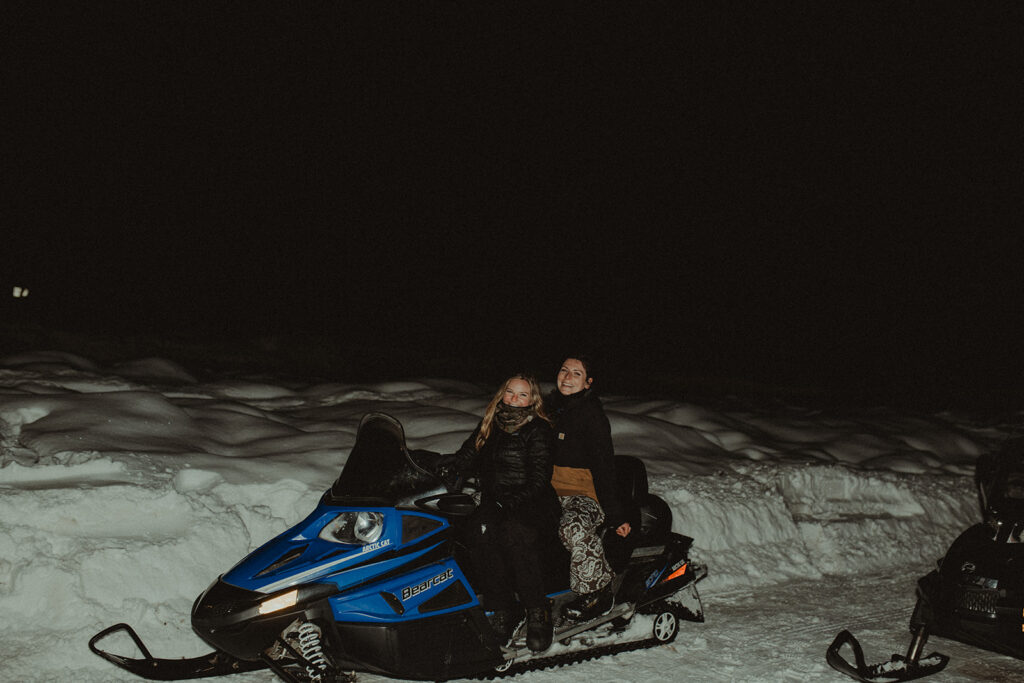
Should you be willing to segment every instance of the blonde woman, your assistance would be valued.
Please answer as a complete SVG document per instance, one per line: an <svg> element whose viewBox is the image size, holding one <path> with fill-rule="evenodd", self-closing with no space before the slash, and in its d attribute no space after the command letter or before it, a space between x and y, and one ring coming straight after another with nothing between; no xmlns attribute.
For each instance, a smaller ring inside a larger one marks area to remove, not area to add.
<svg viewBox="0 0 1024 683"><path fill-rule="evenodd" d="M475 471L480 483L481 503L473 526L479 534L474 551L474 563L479 569L484 608L491 613L490 622L502 642L507 642L519 620L516 604L527 612L527 646L534 651L544 651L551 645L552 629L550 606L544 591L543 561L538 551L543 537L555 533L560 512L557 497L550 483L552 472L552 432L544 410L541 392L535 379L526 375L516 375L506 380L487 406L483 420L453 457L458 471Z"/></svg>

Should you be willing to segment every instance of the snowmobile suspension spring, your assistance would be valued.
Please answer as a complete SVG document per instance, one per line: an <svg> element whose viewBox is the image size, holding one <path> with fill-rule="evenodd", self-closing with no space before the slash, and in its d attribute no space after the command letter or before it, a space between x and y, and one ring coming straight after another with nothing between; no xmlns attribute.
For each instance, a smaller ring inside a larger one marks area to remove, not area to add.
<svg viewBox="0 0 1024 683"><path fill-rule="evenodd" d="M319 683L321 679L321 673L327 670L328 663L323 651L321 640L321 633L319 627L310 622L303 622L298 629L299 648L303 657L310 663L314 665L318 670L307 666L307 673L310 677L312 683Z"/></svg>

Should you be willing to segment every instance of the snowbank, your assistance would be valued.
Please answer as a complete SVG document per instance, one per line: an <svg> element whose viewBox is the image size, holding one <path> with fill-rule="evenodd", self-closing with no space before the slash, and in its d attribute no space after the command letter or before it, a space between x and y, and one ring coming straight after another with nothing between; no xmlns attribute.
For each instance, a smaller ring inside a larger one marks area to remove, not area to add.
<svg viewBox="0 0 1024 683"><path fill-rule="evenodd" d="M305 516L344 463L361 416L372 409L387 412L402 420L411 447L453 451L477 422L492 389L438 378L365 385L303 384L292 379L224 380L204 384L170 361L149 358L106 368L70 354L38 353L0 359L0 601L3 680L128 680L84 647L89 635L119 620L132 623L159 656L191 656L208 650L189 629L189 610L196 595L246 553ZM1007 429L975 426L952 415L825 414L799 410L724 412L686 403L613 396L605 399L618 453L640 455L648 464L651 488L673 508L675 530L695 538L695 551L711 570L702 586L713 634L716 597L725 605L729 596L803 582L818 583L930 564L962 529L979 517L970 475L975 458L1004 439ZM596 679L618 680L612 663ZM274 680L268 673L253 673L239 679Z"/></svg>

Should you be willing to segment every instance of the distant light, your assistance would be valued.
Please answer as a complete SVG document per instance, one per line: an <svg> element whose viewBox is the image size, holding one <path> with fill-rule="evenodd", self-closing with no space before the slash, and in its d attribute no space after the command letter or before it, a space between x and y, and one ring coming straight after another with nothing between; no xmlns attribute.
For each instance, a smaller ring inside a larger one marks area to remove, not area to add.
<svg viewBox="0 0 1024 683"><path fill-rule="evenodd" d="M24 298L28 297L29 293L29 289L17 286L13 287L13 298Z"/></svg>

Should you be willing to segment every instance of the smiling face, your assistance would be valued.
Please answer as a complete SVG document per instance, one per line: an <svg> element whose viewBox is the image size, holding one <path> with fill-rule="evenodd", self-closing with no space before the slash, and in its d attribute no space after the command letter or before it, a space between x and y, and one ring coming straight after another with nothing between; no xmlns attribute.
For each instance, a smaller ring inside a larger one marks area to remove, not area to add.
<svg viewBox="0 0 1024 683"><path fill-rule="evenodd" d="M506 405L517 407L525 407L531 405L531 388L529 383L522 379L511 379L506 387L502 400Z"/></svg>
<svg viewBox="0 0 1024 683"><path fill-rule="evenodd" d="M556 382L558 391L563 395L568 396L584 390L590 387L593 379L587 376L587 371L584 365L580 360L573 358L567 358L564 362L557 376Z"/></svg>

